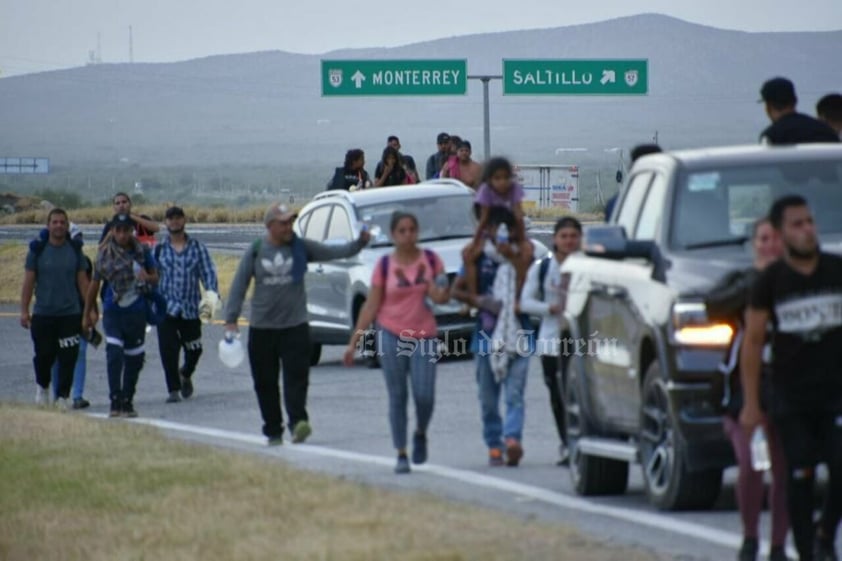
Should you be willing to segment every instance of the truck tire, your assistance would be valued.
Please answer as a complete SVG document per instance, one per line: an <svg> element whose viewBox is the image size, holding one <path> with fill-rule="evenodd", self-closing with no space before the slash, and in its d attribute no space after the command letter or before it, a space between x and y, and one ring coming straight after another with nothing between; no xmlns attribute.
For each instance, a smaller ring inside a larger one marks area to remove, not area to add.
<svg viewBox="0 0 842 561"><path fill-rule="evenodd" d="M718 469L695 471L688 469L685 452L687 445L677 427L675 416L671 410L665 385L660 366L656 360L647 369L642 390L639 453L647 497L652 505L662 510L689 510L708 509L714 504L720 494L722 483L722 471Z"/></svg>
<svg viewBox="0 0 842 561"><path fill-rule="evenodd" d="M627 462L587 455L578 450L578 439L592 434L589 421L582 406L582 391L581 374L577 362L574 358L567 364L567 373L564 379L563 395L565 400L566 425L569 455L569 471L572 484L578 494L586 496L617 495L625 493L627 488L629 467Z"/></svg>
<svg viewBox="0 0 842 561"><path fill-rule="evenodd" d="M320 360L322 351L322 343L311 343L310 362L311 367L317 366Z"/></svg>

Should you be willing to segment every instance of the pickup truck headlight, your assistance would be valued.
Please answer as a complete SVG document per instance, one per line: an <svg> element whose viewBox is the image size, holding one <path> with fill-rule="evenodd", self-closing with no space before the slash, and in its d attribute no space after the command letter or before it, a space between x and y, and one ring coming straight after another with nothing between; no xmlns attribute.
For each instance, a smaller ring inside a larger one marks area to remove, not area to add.
<svg viewBox="0 0 842 561"><path fill-rule="evenodd" d="M728 323L719 323L710 321L707 317L705 306L702 302L679 302L673 305L673 338L675 343L684 346L721 347L727 347L733 336L733 329Z"/></svg>

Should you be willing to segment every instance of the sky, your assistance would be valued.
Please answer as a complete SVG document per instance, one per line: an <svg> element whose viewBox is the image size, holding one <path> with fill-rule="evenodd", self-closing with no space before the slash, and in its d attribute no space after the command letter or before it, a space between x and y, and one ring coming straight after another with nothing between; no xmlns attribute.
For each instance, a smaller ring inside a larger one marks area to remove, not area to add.
<svg viewBox="0 0 842 561"><path fill-rule="evenodd" d="M124 62L129 60L129 25L133 28L135 62L169 62L219 54L280 50L302 53L323 53L342 48L392 46L465 34L572 25L643 13L661 13L708 26L756 32L765 31L815 31L842 30L842 0L807 0L799 4L784 0L585 0L578 2L555 0L466 0L438 2L399 0L390 4L366 0L115 0L1 0L0 5L0 77L84 65L101 35L101 62Z"/></svg>

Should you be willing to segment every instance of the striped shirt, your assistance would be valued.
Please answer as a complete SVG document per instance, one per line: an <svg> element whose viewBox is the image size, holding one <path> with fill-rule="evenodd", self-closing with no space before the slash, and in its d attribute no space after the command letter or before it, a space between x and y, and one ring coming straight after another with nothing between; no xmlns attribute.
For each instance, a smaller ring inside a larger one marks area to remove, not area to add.
<svg viewBox="0 0 842 561"><path fill-rule="evenodd" d="M167 315L187 319L198 319L201 294L199 285L200 281L206 290L218 292L218 283L216 269L205 245L186 235L186 244L180 253L174 249L169 238L166 239L155 248L155 256L158 263L160 279L158 289L167 301Z"/></svg>

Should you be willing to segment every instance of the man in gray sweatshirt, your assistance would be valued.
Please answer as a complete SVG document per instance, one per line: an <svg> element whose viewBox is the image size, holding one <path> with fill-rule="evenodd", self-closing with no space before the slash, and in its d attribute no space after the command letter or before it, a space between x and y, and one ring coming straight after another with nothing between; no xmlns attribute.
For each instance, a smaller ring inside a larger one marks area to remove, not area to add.
<svg viewBox="0 0 842 561"><path fill-rule="evenodd" d="M329 246L296 236L291 228L296 215L288 206L275 204L267 210L264 219L267 230L266 237L258 240L244 253L233 281L225 313L226 331L238 332L237 323L250 282L254 278L255 286L251 307L248 347L249 359L255 389L264 424L263 431L271 444L281 444L284 428L280 400L279 380L281 362L283 366L283 395L294 443L304 442L311 432L306 404L309 383L310 343L304 280L308 262L333 260L357 255L370 239L368 232L362 232L357 240L341 246Z"/></svg>

